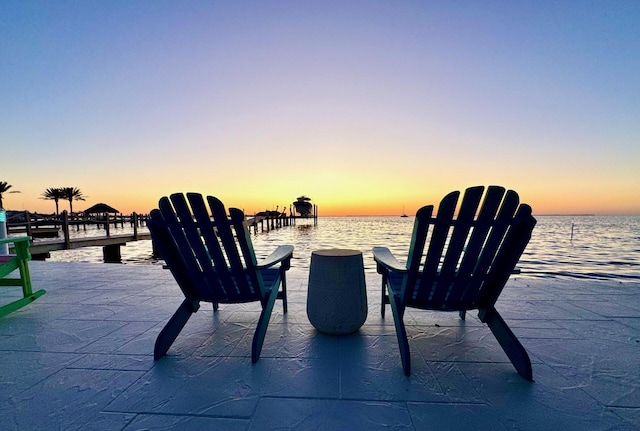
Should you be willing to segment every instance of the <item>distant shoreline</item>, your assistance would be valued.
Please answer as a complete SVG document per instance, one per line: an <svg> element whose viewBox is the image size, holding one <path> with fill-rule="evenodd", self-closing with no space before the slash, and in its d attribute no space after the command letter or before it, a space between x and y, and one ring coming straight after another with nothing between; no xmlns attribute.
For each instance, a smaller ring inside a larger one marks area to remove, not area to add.
<svg viewBox="0 0 640 431"><path fill-rule="evenodd" d="M534 214L534 216L553 216L572 217L593 217L597 215L595 214Z"/></svg>

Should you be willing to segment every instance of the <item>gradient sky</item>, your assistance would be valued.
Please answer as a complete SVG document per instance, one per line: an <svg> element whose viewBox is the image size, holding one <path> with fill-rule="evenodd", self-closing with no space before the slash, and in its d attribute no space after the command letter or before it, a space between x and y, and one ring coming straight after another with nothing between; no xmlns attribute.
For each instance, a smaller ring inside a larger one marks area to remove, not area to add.
<svg viewBox="0 0 640 431"><path fill-rule="evenodd" d="M397 214L439 201L447 192L475 185L499 184L516 190L537 214L560 213L640 214L640 1L211 1L6 1L0 2L0 177L22 193L3 195L6 209L54 212L54 203L38 198L49 187L77 186L89 198L73 205L77 211L103 201L125 213L150 211L160 196L179 191L196 191L214 195L248 213L290 204L300 194L311 196L324 215Z"/></svg>

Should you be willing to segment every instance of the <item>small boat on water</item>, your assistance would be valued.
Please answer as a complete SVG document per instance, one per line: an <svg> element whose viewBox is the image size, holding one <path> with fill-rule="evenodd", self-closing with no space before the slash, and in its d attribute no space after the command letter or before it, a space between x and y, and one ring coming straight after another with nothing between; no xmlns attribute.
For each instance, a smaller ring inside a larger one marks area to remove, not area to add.
<svg viewBox="0 0 640 431"><path fill-rule="evenodd" d="M293 202L296 211L300 216L304 217L308 217L312 215L313 206L311 202L311 198L307 197L303 195L297 198L297 200Z"/></svg>

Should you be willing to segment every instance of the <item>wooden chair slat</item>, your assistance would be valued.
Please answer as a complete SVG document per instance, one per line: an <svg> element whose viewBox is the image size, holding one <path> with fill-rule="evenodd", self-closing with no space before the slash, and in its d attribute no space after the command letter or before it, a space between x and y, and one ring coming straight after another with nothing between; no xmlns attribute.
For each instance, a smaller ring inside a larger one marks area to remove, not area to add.
<svg viewBox="0 0 640 431"><path fill-rule="evenodd" d="M258 291L264 284L262 279L261 281L261 272L256 270L257 262L250 235L243 212L236 208L230 208L230 220L237 239L237 243L240 249L246 270L248 279L253 290ZM264 292L261 292L261 293L264 298Z"/></svg>
<svg viewBox="0 0 640 431"><path fill-rule="evenodd" d="M454 301L456 300L449 295L457 272L458 266L481 199L483 194L483 187L468 188L464 195L457 218L452 223L451 234L444 255L442 266L435 287L435 291L431 299L434 308L445 308L445 303L447 299Z"/></svg>
<svg viewBox="0 0 640 431"><path fill-rule="evenodd" d="M211 269L212 273L206 275L206 279L215 284L220 286L221 291L226 295L220 302L240 302L242 295L235 285L233 276L228 266L219 238L216 234L217 224L216 220L211 217L201 194L195 193L187 193L187 199L193 213L191 217L197 229L198 238L193 238L194 245L197 247L199 242L203 242L206 247L207 253L199 258L206 260L202 264ZM184 201L184 195L180 194L175 194L175 199ZM226 215L223 219L226 221Z"/></svg>
<svg viewBox="0 0 640 431"><path fill-rule="evenodd" d="M511 247L510 243L504 239L508 229L518 221L514 217L519 206L519 196L513 191L508 191L505 196L484 247L479 257L475 272L478 276L472 287L473 301L477 301L485 289L495 286L495 283L487 283L491 271L500 270L498 267L494 268L494 262L500 248L507 248ZM517 248L506 252L517 253Z"/></svg>
<svg viewBox="0 0 640 431"><path fill-rule="evenodd" d="M196 297L200 293L196 290L189 274L191 269L176 242L176 237L170 232L167 222L159 209L154 209L150 213L147 225L149 228L154 246L166 262L184 295L190 297ZM164 204L161 202L160 207Z"/></svg>
<svg viewBox="0 0 640 431"><path fill-rule="evenodd" d="M225 207L219 199L209 196L207 198L217 230L217 234L220 239L222 245L235 283L240 291L247 291L247 289L253 290L253 286L250 286L246 278L246 272L234 238L231 222L228 217Z"/></svg>
<svg viewBox="0 0 640 431"><path fill-rule="evenodd" d="M405 303L409 302L411 298L414 294L417 281L416 277L419 271L420 264L421 264L427 237L429 232L430 222L433 212L433 206L426 206L419 209L416 215L416 222L414 226L407 262L407 266L410 270L404 278L404 282L401 288L402 301Z"/></svg>
<svg viewBox="0 0 640 431"><path fill-rule="evenodd" d="M181 271L185 271L184 277L181 276L181 279L187 278L191 280L183 287L190 290L189 294L194 294L198 296L203 296L202 291L203 280L201 276L201 270L195 257L194 252L182 228L181 222L178 217L169 198L162 198L159 203L159 210L162 214L163 222L170 236L164 243L160 243L159 247L170 249L163 252L175 257L181 262L180 267L183 263L185 268L177 268ZM149 226L151 231L153 224ZM196 290L199 286L200 291Z"/></svg>
<svg viewBox="0 0 640 431"><path fill-rule="evenodd" d="M450 293L451 302L450 306L454 308L465 308L469 297L468 293L474 290L478 290L478 284L483 277L482 273L477 271L478 267L478 260L493 225L505 191L504 187L490 186L487 191L481 207L476 218L461 260L455 276L455 283Z"/></svg>
<svg viewBox="0 0 640 431"><path fill-rule="evenodd" d="M177 215L176 219L177 223L172 225L177 236L180 232L185 236L186 241L181 248L186 259L190 260L190 275L194 281L194 286L201 290L201 295L205 297L223 297L229 294L220 282L218 276L216 276L211 261L210 254L204 244L200 235L201 229L194 219L194 216L183 194L174 194L169 197L175 213L172 217ZM168 205L165 210L172 213Z"/></svg>
<svg viewBox="0 0 640 431"><path fill-rule="evenodd" d="M422 304L430 302L432 294L434 293L435 285L446 243L448 239L452 222L455 212L456 206L460 193L457 191L451 193L444 197L439 206L435 220L427 222L433 224L431 238L424 262L422 274L411 297L411 302ZM424 222L423 220L415 220L419 223ZM426 232L426 228L420 230Z"/></svg>
<svg viewBox="0 0 640 431"><path fill-rule="evenodd" d="M506 283L524 251L531 237L533 229L536 223L536 219L531 215L532 211L530 206L526 204L521 204L518 208L514 218L508 227L501 246L497 252L486 280L479 292L478 307L486 308L490 308L494 306Z"/></svg>

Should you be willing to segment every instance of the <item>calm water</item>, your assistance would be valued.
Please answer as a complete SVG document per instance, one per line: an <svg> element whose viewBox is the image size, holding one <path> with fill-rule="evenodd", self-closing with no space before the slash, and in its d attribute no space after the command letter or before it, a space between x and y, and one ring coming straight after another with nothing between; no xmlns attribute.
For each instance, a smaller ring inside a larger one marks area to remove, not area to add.
<svg viewBox="0 0 640 431"><path fill-rule="evenodd" d="M523 277L560 277L605 279L619 281L640 281L640 216L537 216L538 222L530 242L519 264ZM297 225L251 235L258 257L264 257L278 245L292 243L295 247L293 265L298 268L308 268L311 251L324 248L348 248L361 250L364 254L366 271L376 271L370 249L377 245L387 246L402 259L406 258L413 224L413 217L386 216L382 217L320 217L316 226L311 220L297 220ZM127 264L158 264L152 259L150 240L130 243L122 249L123 262ZM102 250L99 246L77 250L53 252L50 261L102 262ZM104 231L93 229L86 232L72 232L73 236L104 235ZM131 229L127 226L111 231L114 235L128 233Z"/></svg>

